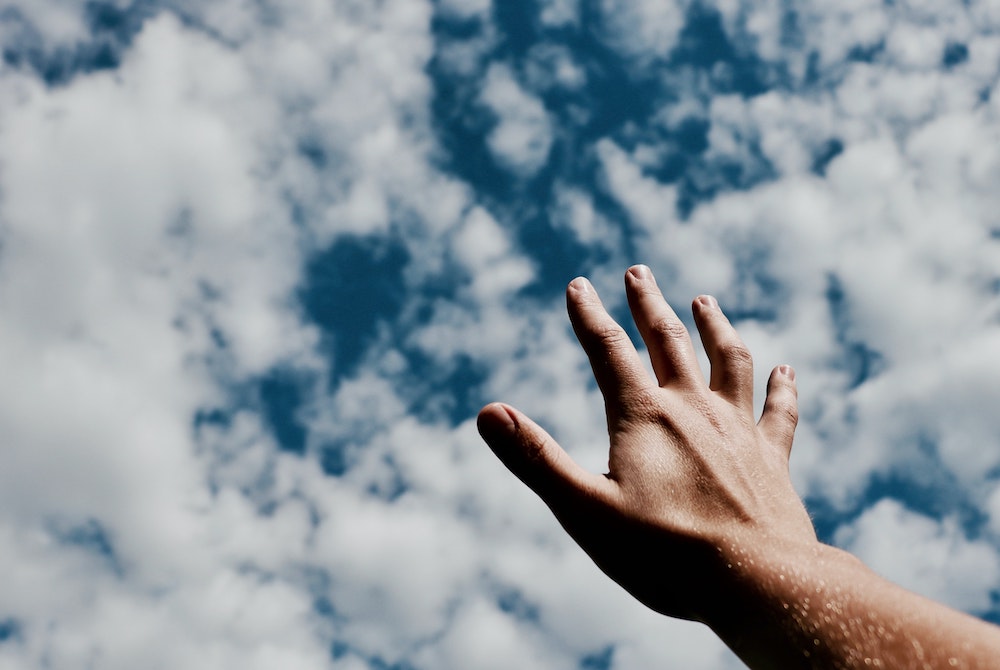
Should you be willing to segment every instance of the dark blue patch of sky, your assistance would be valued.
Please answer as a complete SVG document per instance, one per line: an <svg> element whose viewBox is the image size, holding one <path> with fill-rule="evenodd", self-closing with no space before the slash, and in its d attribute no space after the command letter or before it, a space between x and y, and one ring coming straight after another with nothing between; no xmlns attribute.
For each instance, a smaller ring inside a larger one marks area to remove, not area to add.
<svg viewBox="0 0 1000 670"><path fill-rule="evenodd" d="M969 50L966 44L961 43L951 42L946 45L942 58L942 66L948 69L951 69L968 61L969 57Z"/></svg>
<svg viewBox="0 0 1000 670"><path fill-rule="evenodd" d="M18 620L11 618L8 618L0 620L0 644L2 644L12 640L16 640L20 634L21 626L20 622Z"/></svg>
<svg viewBox="0 0 1000 670"><path fill-rule="evenodd" d="M306 450L307 432L305 423L299 414L303 402L307 395L307 391L304 387L308 377L289 369L276 369L259 381L259 396L264 415L270 426L276 439L283 450L302 455Z"/></svg>
<svg viewBox="0 0 1000 670"><path fill-rule="evenodd" d="M588 655L581 659L579 666L579 670L609 670L613 667L615 648L612 644L598 651Z"/></svg>
<svg viewBox="0 0 1000 670"><path fill-rule="evenodd" d="M377 333L380 324L386 323L398 316L407 297L403 273L410 256L402 243L384 237L341 236L330 247L314 256L307 265L304 282L299 295L307 317L321 328L323 347L333 360L331 386L336 386L341 379L354 373L363 358L368 344Z"/></svg>
<svg viewBox="0 0 1000 670"><path fill-rule="evenodd" d="M523 621L536 624L539 622L539 610L538 606L530 601L520 590L507 586L508 587L498 588L496 595L496 602L499 609L514 618Z"/></svg>
<svg viewBox="0 0 1000 670"><path fill-rule="evenodd" d="M845 147L842 141L836 138L832 138L823 143L815 155L811 169L814 174L821 177L825 176L828 167L833 160L843 153Z"/></svg>

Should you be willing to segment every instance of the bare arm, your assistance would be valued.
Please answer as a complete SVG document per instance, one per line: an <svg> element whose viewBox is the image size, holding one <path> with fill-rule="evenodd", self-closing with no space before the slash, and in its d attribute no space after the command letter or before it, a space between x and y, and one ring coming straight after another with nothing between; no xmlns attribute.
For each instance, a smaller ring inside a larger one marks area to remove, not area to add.
<svg viewBox="0 0 1000 670"><path fill-rule="evenodd" d="M567 531L606 573L647 606L666 615L700 621L710 626L749 666L756 668L1000 668L1000 629L895 586L874 574L853 556L818 541L808 515L790 482L787 464L798 414L793 370L784 365L772 371L762 418L754 422L752 362L748 351L713 299L703 296L693 303L694 316L712 369L710 383L703 380L687 330L662 297L648 268L636 265L626 275L626 289L633 317L650 353L656 381L649 378L625 332L606 312L592 286L583 279L574 280L566 292L570 317L605 399L610 437L609 473L600 477L581 469L546 432L514 408L497 403L481 410L480 432L500 459L544 500Z"/></svg>

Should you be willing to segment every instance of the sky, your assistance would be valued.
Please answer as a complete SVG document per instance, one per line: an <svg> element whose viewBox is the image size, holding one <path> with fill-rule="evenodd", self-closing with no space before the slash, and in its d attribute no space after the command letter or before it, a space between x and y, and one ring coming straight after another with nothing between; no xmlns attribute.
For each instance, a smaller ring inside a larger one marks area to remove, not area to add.
<svg viewBox="0 0 1000 670"><path fill-rule="evenodd" d="M1000 621L1000 97L1000 5L994 0L760 0L215 0L0 0L0 668L399 670L611 670L742 667L705 627L663 618L641 607L595 568L530 492L505 470L476 435L474 415L487 401L509 401L540 421L585 467L602 472L608 455L603 403L565 317L564 286L586 274L641 347L628 317L621 277L631 263L647 263L690 328L689 302L702 292L716 295L755 355L758 409L769 370L786 362L796 367L802 414L790 468L822 539L853 551L882 575L987 620Z"/></svg>

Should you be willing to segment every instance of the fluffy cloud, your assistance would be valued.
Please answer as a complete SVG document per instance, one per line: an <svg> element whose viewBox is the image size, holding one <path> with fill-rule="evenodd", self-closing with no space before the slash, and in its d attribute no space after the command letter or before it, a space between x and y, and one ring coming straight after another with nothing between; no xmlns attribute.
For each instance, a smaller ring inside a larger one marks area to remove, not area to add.
<svg viewBox="0 0 1000 670"><path fill-rule="evenodd" d="M542 24L548 27L558 27L576 24L579 20L579 0L544 0L540 14L540 19Z"/></svg>
<svg viewBox="0 0 1000 670"><path fill-rule="evenodd" d="M676 45L680 33L685 23L686 2L657 2L653 1L625 2L618 0L602 0L600 8L606 29L605 36L609 43L624 55L643 61L668 57Z"/></svg>
<svg viewBox="0 0 1000 670"><path fill-rule="evenodd" d="M2 23L7 40L24 36L15 34L26 29L48 43L54 45L72 44L89 37L83 10L83 3L78 0L43 0L35 3L5 3L5 19Z"/></svg>
<svg viewBox="0 0 1000 670"><path fill-rule="evenodd" d="M553 132L543 104L523 88L516 80L510 69L502 65L494 64L487 73L480 99L497 117L497 123L487 138L488 146L498 163L517 174L530 177L546 164L553 139Z"/></svg>

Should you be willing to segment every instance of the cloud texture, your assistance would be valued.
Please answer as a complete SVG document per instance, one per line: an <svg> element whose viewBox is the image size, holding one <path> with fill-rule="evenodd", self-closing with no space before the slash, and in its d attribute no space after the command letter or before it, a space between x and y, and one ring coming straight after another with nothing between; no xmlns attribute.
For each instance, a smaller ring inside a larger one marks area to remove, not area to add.
<svg viewBox="0 0 1000 670"><path fill-rule="evenodd" d="M740 667L706 629L653 616L598 573L537 501L481 445L472 420L480 404L500 398L528 410L589 468L601 470L607 455L602 403L562 312L562 288L576 274L588 274L618 316L626 317L620 275L631 262L649 263L680 313L699 292L716 294L755 354L760 393L770 367L789 362L797 368L803 414L791 467L824 537L854 551L888 577L992 621L1000 617L1000 224L1000 12L991 1L799 3L573 1L470 3L403 0L322 2L6 0L0 3L0 580L0 667L398 669Z"/></svg>

